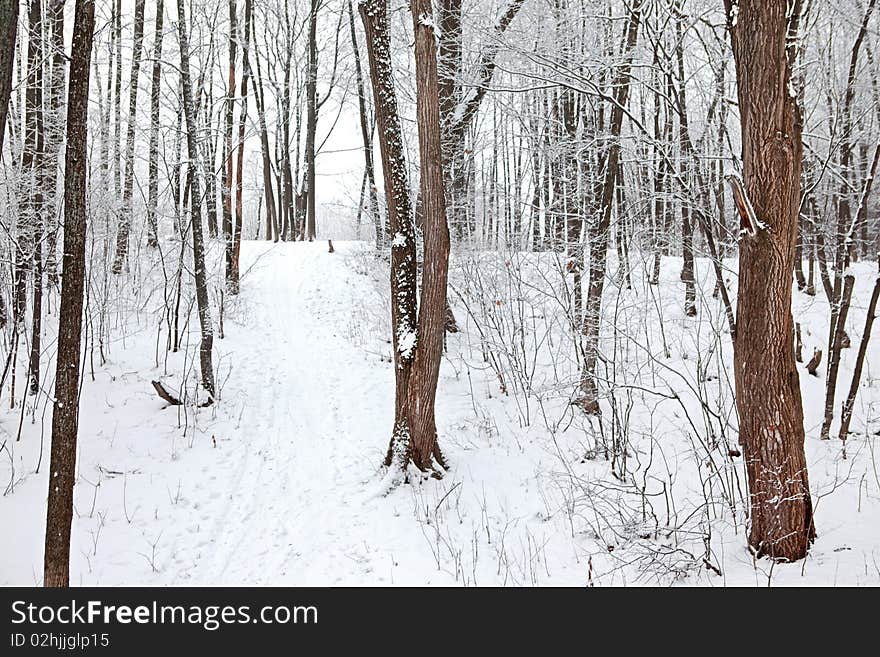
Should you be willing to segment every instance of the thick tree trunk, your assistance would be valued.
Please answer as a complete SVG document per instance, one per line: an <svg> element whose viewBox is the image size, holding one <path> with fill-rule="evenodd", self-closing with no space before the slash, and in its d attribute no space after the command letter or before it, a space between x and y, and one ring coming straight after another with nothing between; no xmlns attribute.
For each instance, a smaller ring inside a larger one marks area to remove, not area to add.
<svg viewBox="0 0 880 657"><path fill-rule="evenodd" d="M733 2L726 0L736 66L743 149L743 163L746 193L760 221L768 227L741 241L734 363L740 439L747 469L751 507L750 545L756 554L793 561L804 557L815 534L804 447L803 413L798 374L794 357L791 308L794 249L801 198L802 124L796 100L789 92L792 74L785 44L789 28L787 0L740 0L735 22L731 15Z"/></svg>
<svg viewBox="0 0 880 657"><path fill-rule="evenodd" d="M9 101L11 94L15 52L17 39L19 0L0 0L0 152L2 152L4 141L6 121Z"/></svg>
<svg viewBox="0 0 880 657"><path fill-rule="evenodd" d="M317 124L317 72L318 68L317 33L317 16L322 0L311 0L311 9L309 17L308 48L308 64L306 86L306 98L307 112L305 153L307 208L305 232L305 238L312 242L316 236L316 181L315 144Z"/></svg>
<svg viewBox="0 0 880 657"><path fill-rule="evenodd" d="M442 160L440 116L439 112L436 40L430 0L412 0L411 8L415 40L416 92L420 163L420 191L422 202L424 247L423 271L419 310L416 354L410 378L407 401L411 441L411 460L421 471L433 470L435 463L443 466L444 462L437 443L434 406L445 333L447 283L450 243L447 223Z"/></svg>
<svg viewBox="0 0 880 657"><path fill-rule="evenodd" d="M407 170L393 77L389 27L387 19L387 0L365 0L359 3L359 11L364 25L383 169L387 211L391 232L391 267L390 271L392 340L395 368L395 418L391 442L385 460L386 466L404 467L408 461L411 441L407 412L407 391L416 347L416 275L417 271L415 233L408 184Z"/></svg>
<svg viewBox="0 0 880 657"><path fill-rule="evenodd" d="M48 587L65 587L69 585L69 559L76 463L79 401L81 336L86 254L86 192L88 100L90 64L94 26L94 0L76 0L68 97L64 206L65 217L62 284L53 415L50 471L52 475L49 480L44 559L44 585Z"/></svg>

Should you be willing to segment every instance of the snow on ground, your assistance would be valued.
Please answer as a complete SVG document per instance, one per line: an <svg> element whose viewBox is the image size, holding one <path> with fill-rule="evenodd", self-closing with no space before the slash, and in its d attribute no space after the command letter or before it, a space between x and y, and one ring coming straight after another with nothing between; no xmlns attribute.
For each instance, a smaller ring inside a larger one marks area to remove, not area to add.
<svg viewBox="0 0 880 657"><path fill-rule="evenodd" d="M213 408L165 407L149 383L157 377L184 389L193 382L197 334L193 314L187 350L165 358L154 298L118 320L106 365L88 362L83 394L72 550L72 584L405 585L554 585L689 584L697 585L880 584L880 479L874 453L880 421L880 338L871 348L845 460L838 441L818 441L825 381L802 372L808 455L819 537L807 561L790 566L753 561L745 547L744 478L741 460L728 454L736 442L732 387L729 336L709 329L724 324L707 263L700 262L700 318L685 318L676 259L665 259L660 287L646 286L642 271L634 271L634 289L612 285L605 304L605 375L616 391L604 401L602 423L586 418L570 406L579 366L565 317L567 286L550 256L459 254L452 271L452 301L463 333L448 337L437 406L439 435L451 468L444 479L402 485L384 495L380 464L387 446L393 416L393 376L387 314L387 267L364 243L337 243L332 255L325 244L244 242L242 295L225 303L224 338L214 341L221 400ZM7 533L0 564L0 584L40 584L51 410L45 403L10 409L8 386L3 395L0 520ZM828 310L820 293L814 297L797 294L793 312L803 328L806 360L826 339ZM874 264L860 262L848 329L856 346L861 333ZM838 390L845 394L856 348L845 351Z"/></svg>

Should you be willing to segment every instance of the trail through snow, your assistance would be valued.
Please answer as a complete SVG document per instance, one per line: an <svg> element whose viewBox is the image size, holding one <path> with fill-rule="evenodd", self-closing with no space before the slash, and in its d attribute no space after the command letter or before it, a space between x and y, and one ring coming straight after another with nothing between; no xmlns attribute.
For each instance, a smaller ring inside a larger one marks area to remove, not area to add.
<svg viewBox="0 0 880 657"><path fill-rule="evenodd" d="M237 388L244 391L234 429L225 440L239 443L239 448L228 450L228 463L220 464L229 474L228 485L220 487L226 501L205 521L212 526L206 557L165 578L177 582L181 575L198 584L323 584L362 580L374 553L388 548L369 543L377 537L364 503L374 482L373 474L387 433L385 408L376 408L375 380L366 381L364 357L340 333L352 311L347 282L352 275L342 253L330 254L324 242L308 244L246 244L243 255L247 272L241 296L247 322L227 329L234 346L229 352Z"/></svg>

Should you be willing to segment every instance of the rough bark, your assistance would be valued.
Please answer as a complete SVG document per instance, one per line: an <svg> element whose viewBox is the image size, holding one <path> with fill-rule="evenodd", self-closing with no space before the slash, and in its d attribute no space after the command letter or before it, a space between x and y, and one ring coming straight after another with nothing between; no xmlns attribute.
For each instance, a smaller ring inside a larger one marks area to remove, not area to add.
<svg viewBox="0 0 880 657"><path fill-rule="evenodd" d="M163 43L164 0L158 0L156 6L156 16L155 21L153 62L151 82L150 129L149 142L147 222L147 245L152 248L158 247L158 222L157 218L158 198L158 148L161 88L161 67Z"/></svg>
<svg viewBox="0 0 880 657"><path fill-rule="evenodd" d="M739 281L734 361L739 430L748 477L751 511L750 546L757 555L793 561L804 557L815 534L804 447L803 413L798 374L794 357L791 308L793 258L801 196L802 124L796 100L789 92L792 73L786 47L789 3L785 0L739 0L737 20L733 20L731 0L725 0L736 66L742 133L743 165L746 193L758 218L767 227L743 238L740 247Z"/></svg>
<svg viewBox="0 0 880 657"><path fill-rule="evenodd" d="M64 197L65 222L62 282L51 449L44 557L44 585L48 587L65 587L69 585L69 559L76 463L80 375L80 352L85 273L87 132L89 78L94 22L94 2L90 0L76 0L68 96L67 133Z"/></svg>
<svg viewBox="0 0 880 657"><path fill-rule="evenodd" d="M348 0L347 7L349 18L350 33L354 58L359 115L364 150L366 191L369 201L369 212L374 225L377 249L382 249L387 241L386 231L381 218L377 195L373 157L372 126L368 116L368 107L361 66L360 50L355 29L354 16L352 5L352 0Z"/></svg>
<svg viewBox="0 0 880 657"><path fill-rule="evenodd" d="M416 253L415 232L408 185L408 176L394 84L386 0L360 0L359 10L364 26L377 123L388 219L391 230L391 267L390 271L392 342L395 368L395 417L391 443L385 459L386 466L403 465L408 461L410 440L407 413L407 390L414 357L416 329Z"/></svg>
<svg viewBox="0 0 880 657"><path fill-rule="evenodd" d="M0 0L0 152L3 148L8 105L11 94L18 22L19 0Z"/></svg>
<svg viewBox="0 0 880 657"><path fill-rule="evenodd" d="M252 0L245 0L245 6L244 41L242 51L242 59L241 100L238 139L237 167L235 187L235 224L233 232L232 266L227 282L228 291L234 295L239 293L240 263L240 254L243 224L244 220L242 199L243 191L244 149L248 106L247 101L250 72L249 52L250 44L252 13Z"/></svg>

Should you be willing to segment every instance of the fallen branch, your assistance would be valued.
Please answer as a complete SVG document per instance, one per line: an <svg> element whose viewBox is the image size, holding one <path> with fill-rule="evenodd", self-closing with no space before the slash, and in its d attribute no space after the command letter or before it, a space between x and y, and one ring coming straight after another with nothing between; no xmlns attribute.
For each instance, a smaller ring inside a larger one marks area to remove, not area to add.
<svg viewBox="0 0 880 657"><path fill-rule="evenodd" d="M169 391L160 381L151 381L152 385L160 397L170 405L176 406L177 405L181 405L180 399Z"/></svg>

